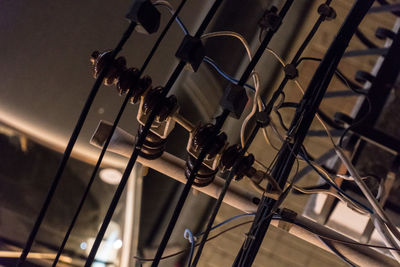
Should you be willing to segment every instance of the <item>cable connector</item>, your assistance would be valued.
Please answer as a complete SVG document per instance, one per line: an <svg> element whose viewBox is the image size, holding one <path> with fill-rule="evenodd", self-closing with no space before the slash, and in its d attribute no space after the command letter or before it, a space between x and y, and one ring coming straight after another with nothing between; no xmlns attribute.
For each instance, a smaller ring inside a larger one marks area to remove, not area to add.
<svg viewBox="0 0 400 267"><path fill-rule="evenodd" d="M263 128L267 127L270 123L271 119L267 111L265 110L263 111L257 112L255 115L256 120L260 127Z"/></svg>
<svg viewBox="0 0 400 267"><path fill-rule="evenodd" d="M280 220L278 224L278 227L288 232L289 232L297 216L297 213L291 210L286 208L281 208L278 213L281 217L284 220Z"/></svg>
<svg viewBox="0 0 400 267"><path fill-rule="evenodd" d="M259 27L263 30L270 30L274 32L276 32L282 23L282 19L277 13L278 9L274 6L273 6L268 10L266 10L261 18L258 22Z"/></svg>
<svg viewBox="0 0 400 267"><path fill-rule="evenodd" d="M295 65L296 64L288 64L284 67L284 71L287 78L291 80L296 79L294 78L298 77L298 71Z"/></svg>
<svg viewBox="0 0 400 267"><path fill-rule="evenodd" d="M375 33L375 35L378 39L383 40L387 39L388 38L393 40L394 39L396 34L391 30L385 28L379 27L378 27Z"/></svg>
<svg viewBox="0 0 400 267"><path fill-rule="evenodd" d="M328 21L332 20L336 18L336 12L333 8L326 4L321 4L318 8L318 12L322 17L323 15L323 20L327 20Z"/></svg>
<svg viewBox="0 0 400 267"><path fill-rule="evenodd" d="M186 65L191 71L196 72L198 69L205 56L205 49L200 38L197 38L189 35L185 35L185 36L175 55L175 56L181 60L185 61L188 64Z"/></svg>
<svg viewBox="0 0 400 267"><path fill-rule="evenodd" d="M135 30L140 33L151 34L157 32L160 25L160 21L161 15L160 13L149 0L135 0L133 4L128 12L125 17L132 22L136 22L137 24Z"/></svg>
<svg viewBox="0 0 400 267"><path fill-rule="evenodd" d="M365 71L360 70L356 72L355 76L355 80L358 82L363 84L367 82L373 83L375 79L375 76L371 74L370 73Z"/></svg>
<svg viewBox="0 0 400 267"><path fill-rule="evenodd" d="M221 107L229 111L230 111L230 115L237 119L239 119L241 116L248 101L248 96L247 96L245 88L242 86L231 83L224 89L224 94L220 102Z"/></svg>

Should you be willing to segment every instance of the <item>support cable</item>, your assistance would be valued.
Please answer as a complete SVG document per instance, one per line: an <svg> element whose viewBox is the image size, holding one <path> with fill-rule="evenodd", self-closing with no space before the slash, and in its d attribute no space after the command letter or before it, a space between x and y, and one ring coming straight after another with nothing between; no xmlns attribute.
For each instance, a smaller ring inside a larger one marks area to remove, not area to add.
<svg viewBox="0 0 400 267"><path fill-rule="evenodd" d="M302 100L293 120L286 140L281 149L277 160L272 172L272 176L276 179L281 186L285 184L295 159L301 148L317 109L330 82L349 42L354 33L361 22L362 18L366 15L374 0L357 0L349 13L337 35L328 50L324 58L315 73ZM264 220L270 212L276 201L272 199L263 197L258 209L255 221L250 229L249 236L244 243L233 265L234 266L251 266L256 256L270 223L270 219Z"/></svg>
<svg viewBox="0 0 400 267"><path fill-rule="evenodd" d="M63 240L57 252L57 254L53 262L52 266L55 267L63 251L71 233L74 227L79 215L88 195L102 161L112 137L119 122L125 109L128 102L134 91L135 90L129 90L119 111L110 130L109 136L107 138L102 149L94 169L80 201L79 205L67 230ZM170 19L153 46L153 47L144 62L138 74L138 79L141 77L158 48L175 19L185 4L187 0L182 0L177 10Z"/></svg>
<svg viewBox="0 0 400 267"><path fill-rule="evenodd" d="M86 101L66 148L59 166L56 173L37 218L31 231L27 241L16 266L21 266L25 261L27 256L31 249L33 243L45 216L52 199L70 156L73 148L76 142L92 104L103 81L111 66L112 61L114 60L116 56L122 49L124 45L131 35L136 26L136 22L131 22L117 45L111 53L109 60L100 73L95 82Z"/></svg>

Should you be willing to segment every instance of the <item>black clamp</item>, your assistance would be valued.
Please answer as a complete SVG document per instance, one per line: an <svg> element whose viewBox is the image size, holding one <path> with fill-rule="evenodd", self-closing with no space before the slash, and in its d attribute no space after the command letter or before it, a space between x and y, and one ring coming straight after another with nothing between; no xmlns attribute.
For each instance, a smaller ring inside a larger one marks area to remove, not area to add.
<svg viewBox="0 0 400 267"><path fill-rule="evenodd" d="M334 9L328 5L326 4L321 4L318 8L318 12L323 18L323 20L327 20L328 21L332 20L336 18L336 13Z"/></svg>
<svg viewBox="0 0 400 267"><path fill-rule="evenodd" d="M260 127L260 128L264 128L268 126L269 125L271 120L269 115L267 111L265 110L263 111L257 112L255 115L256 121Z"/></svg>
<svg viewBox="0 0 400 267"><path fill-rule="evenodd" d="M231 83L224 89L224 94L220 102L221 107L226 110L230 111L230 115L237 119L239 119L243 112L246 105L248 101L248 96L247 96L245 88L241 86Z"/></svg>
<svg viewBox="0 0 400 267"><path fill-rule="evenodd" d="M137 23L135 30L141 33L151 34L157 32L160 25L160 21L161 15L160 13L149 0L135 0L128 13L124 16L131 21Z"/></svg>
<svg viewBox="0 0 400 267"><path fill-rule="evenodd" d="M356 72L355 76L355 80L360 83L364 83L368 81L372 83L374 82L375 78L375 76L374 76L368 72L360 70Z"/></svg>
<svg viewBox="0 0 400 267"><path fill-rule="evenodd" d="M298 71L295 65L295 64L290 63L292 64L287 64L284 68L284 70L285 74L288 79L292 80L298 77Z"/></svg>
<svg viewBox="0 0 400 267"><path fill-rule="evenodd" d="M166 139L164 139L155 134L150 131L149 132L146 136L142 148L139 153L140 156L147 159L152 160L158 158L162 155L165 150ZM139 125L138 134L139 137L142 134L144 125Z"/></svg>
<svg viewBox="0 0 400 267"><path fill-rule="evenodd" d="M252 165L254 164L255 159L253 155L251 154L244 156L240 157L241 147L238 145L232 145L225 150L221 158L220 164L224 171L233 167L233 165L238 164L235 171L234 175L234 179L236 180L240 180L245 176L251 176L253 173Z"/></svg>
<svg viewBox="0 0 400 267"><path fill-rule="evenodd" d="M296 216L297 218L297 213L291 210L286 208L283 208L279 210L278 213L282 219L282 220L279 221L278 226L280 228L288 232L289 232L292 226L295 222Z"/></svg>
<svg viewBox="0 0 400 267"><path fill-rule="evenodd" d="M334 121L337 123L346 127L346 125L349 126L353 124L354 120L353 118L348 115L341 112L336 112L334 115Z"/></svg>
<svg viewBox="0 0 400 267"><path fill-rule="evenodd" d="M161 122L165 121L168 117L176 111L178 107L177 99L173 94L168 97L163 97L162 94L163 87L159 86L158 87L150 89L145 96L143 103L142 108L143 113L146 114L150 113L158 105L162 106L159 112L156 117L157 121Z"/></svg>
<svg viewBox="0 0 400 267"><path fill-rule="evenodd" d="M282 23L282 19L277 13L278 9L274 6L273 6L268 10L266 10L261 18L258 22L259 27L263 30L270 30L274 32L276 32Z"/></svg>
<svg viewBox="0 0 400 267"><path fill-rule="evenodd" d="M388 38L393 40L394 39L396 34L391 30L385 28L379 27L378 27L375 33L375 35L378 39L383 40L387 39Z"/></svg>
<svg viewBox="0 0 400 267"><path fill-rule="evenodd" d="M206 145L209 140L210 136L214 135L215 125L209 123L202 126L200 126L195 130L191 145L192 145L195 151L200 152ZM218 166L214 169L207 165L203 163L199 169L196 176L194 180L194 185L199 187L203 187L208 185L214 180L215 176L218 171ZM205 160L215 160L218 153L222 150L226 143L227 139L227 135L223 132L217 134L213 140L212 145L209 149ZM188 158L186 162L185 171L185 175L187 179L188 179L192 172L195 164L197 160L197 158L189 154Z"/></svg>
<svg viewBox="0 0 400 267"><path fill-rule="evenodd" d="M113 60L107 74L105 76L104 80L104 84L108 86L115 85L117 86L117 89L120 95L127 94L129 90L133 90L132 95L130 98L130 102L134 104L138 101L143 94L151 87L152 81L150 77L146 75L141 78L139 76L139 70L136 68L126 68L126 61L124 57L119 57ZM107 51L102 53L96 51L91 54L91 60L93 67L93 77L97 78L100 73L104 68L110 59L111 51Z"/></svg>
<svg viewBox="0 0 400 267"><path fill-rule="evenodd" d="M186 61L187 65L191 71L195 72L197 71L205 56L205 49L202 42L199 38L188 35L186 35L183 40L176 53L175 56L181 60Z"/></svg>

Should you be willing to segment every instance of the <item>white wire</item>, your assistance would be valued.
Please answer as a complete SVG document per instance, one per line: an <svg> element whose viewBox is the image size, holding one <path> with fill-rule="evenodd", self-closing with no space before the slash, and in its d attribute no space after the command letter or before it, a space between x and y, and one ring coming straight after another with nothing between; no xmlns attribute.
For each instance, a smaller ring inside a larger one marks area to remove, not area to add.
<svg viewBox="0 0 400 267"><path fill-rule="evenodd" d="M381 220L389 229L396 238L400 241L400 233L388 217L381 206L375 198L351 162L345 154L340 147L336 146L334 140L327 127L317 113L316 115L318 120L326 132L331 141L338 156L346 167L354 179L354 180L365 196L373 208L374 212L378 216L380 220L375 220L371 218L375 223L374 224L380 227L379 231L384 240L387 245L390 244L398 248L397 243L393 239L391 235L386 231L385 225L380 225ZM267 49L281 64L284 68L286 65L282 58L276 53L270 49ZM296 79L293 79L296 85L304 96L304 89ZM400 264L400 257L398 253L399 252L391 251L392 254L396 259Z"/></svg>
<svg viewBox="0 0 400 267"><path fill-rule="evenodd" d="M255 91L253 101L252 108L250 112L243 121L240 132L240 141L243 148L245 142L244 137L245 130L247 125L249 121L254 115L258 110L263 110L263 105L260 96L259 97L260 91L260 81L259 76L255 68L251 75L253 79L254 85L256 90ZM221 31L217 32L207 33L201 36L201 39L205 39L213 37L217 37L226 36L237 38L241 42L245 49L248 57L251 62L252 58L252 54L249 46L246 40L243 36L238 33L230 31ZM263 127L264 136L268 144L270 144L269 140L264 128Z"/></svg>

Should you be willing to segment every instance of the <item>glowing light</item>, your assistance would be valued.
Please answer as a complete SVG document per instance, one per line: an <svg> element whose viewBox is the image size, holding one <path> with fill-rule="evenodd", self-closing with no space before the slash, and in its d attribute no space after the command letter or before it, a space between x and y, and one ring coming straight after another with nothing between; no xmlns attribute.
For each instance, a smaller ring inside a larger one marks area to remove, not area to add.
<svg viewBox="0 0 400 267"><path fill-rule="evenodd" d="M84 250L87 248L87 243L85 242L81 242L80 247L83 251Z"/></svg>
<svg viewBox="0 0 400 267"><path fill-rule="evenodd" d="M114 241L113 244L113 248L116 249L120 249L122 246L122 240L118 239Z"/></svg>
<svg viewBox="0 0 400 267"><path fill-rule="evenodd" d="M106 169L102 169L99 173L99 175L102 181L106 182L106 183L115 185L119 184L120 181L122 176L122 173L116 169L110 168L104 168Z"/></svg>

